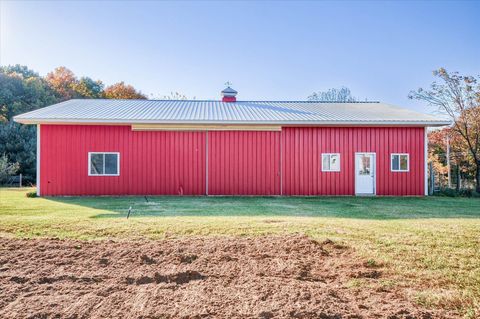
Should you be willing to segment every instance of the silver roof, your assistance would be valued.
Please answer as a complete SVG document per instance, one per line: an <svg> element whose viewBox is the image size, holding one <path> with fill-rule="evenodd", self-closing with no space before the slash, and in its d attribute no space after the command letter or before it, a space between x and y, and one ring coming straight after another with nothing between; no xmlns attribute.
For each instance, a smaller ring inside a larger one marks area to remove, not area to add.
<svg viewBox="0 0 480 319"><path fill-rule="evenodd" d="M244 101L230 102L191 100L123 100L101 99L75 99L15 116L14 121L26 124L51 123L114 123L123 124L146 123L182 123L213 124L264 124L309 125L409 125L432 126L446 125L451 124L448 120L379 102L334 103L320 102L294 101Z"/></svg>

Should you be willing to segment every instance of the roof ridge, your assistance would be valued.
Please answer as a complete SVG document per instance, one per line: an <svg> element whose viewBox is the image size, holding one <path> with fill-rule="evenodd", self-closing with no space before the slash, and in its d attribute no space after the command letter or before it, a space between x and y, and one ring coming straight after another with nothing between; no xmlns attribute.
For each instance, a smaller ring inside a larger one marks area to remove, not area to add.
<svg viewBox="0 0 480 319"><path fill-rule="evenodd" d="M331 103L335 103L346 104L353 103L357 104L374 103L382 103L379 101L320 101L298 100L238 100L232 103L244 102L255 103L253 102L272 103L326 103L324 104ZM98 100L105 101L143 101L147 102L151 101L166 102L210 102L229 103L233 102L224 102L220 100L192 100L186 99L188 100L163 99L107 99L101 98L103 99L86 98L88 99L71 99L64 102L76 100L77 101L100 101Z"/></svg>

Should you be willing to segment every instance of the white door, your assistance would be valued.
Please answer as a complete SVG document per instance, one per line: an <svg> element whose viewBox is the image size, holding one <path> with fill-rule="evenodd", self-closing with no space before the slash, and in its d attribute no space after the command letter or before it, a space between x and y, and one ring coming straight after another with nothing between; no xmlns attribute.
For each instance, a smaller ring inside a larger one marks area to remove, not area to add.
<svg viewBox="0 0 480 319"><path fill-rule="evenodd" d="M355 190L356 194L361 195L371 195L375 194L375 174L376 176L375 167L375 153L355 153Z"/></svg>

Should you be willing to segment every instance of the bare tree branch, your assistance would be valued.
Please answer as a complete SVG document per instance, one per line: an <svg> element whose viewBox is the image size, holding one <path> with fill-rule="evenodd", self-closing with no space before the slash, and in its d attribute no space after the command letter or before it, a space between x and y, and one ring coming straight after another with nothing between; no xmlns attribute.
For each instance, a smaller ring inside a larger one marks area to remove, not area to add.
<svg viewBox="0 0 480 319"><path fill-rule="evenodd" d="M429 105L435 107L441 112L448 115L453 121L452 134L457 134L462 138L466 145L468 151L473 158L476 172L476 191L480 193L480 85L476 84L480 81L472 76L463 76L456 72L449 73L443 67L433 72L434 76L440 79L440 83L434 81L431 85L429 90L420 89L410 92L409 98L425 101Z"/></svg>

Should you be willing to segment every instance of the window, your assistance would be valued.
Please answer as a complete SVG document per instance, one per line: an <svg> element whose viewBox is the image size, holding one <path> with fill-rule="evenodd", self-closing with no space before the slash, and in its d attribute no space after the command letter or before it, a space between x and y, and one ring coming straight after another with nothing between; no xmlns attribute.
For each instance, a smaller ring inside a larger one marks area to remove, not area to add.
<svg viewBox="0 0 480 319"><path fill-rule="evenodd" d="M394 172L408 172L409 170L409 154L391 154L391 171Z"/></svg>
<svg viewBox="0 0 480 319"><path fill-rule="evenodd" d="M359 156L358 167L358 175L371 175L371 155L361 155Z"/></svg>
<svg viewBox="0 0 480 319"><path fill-rule="evenodd" d="M120 155L116 152L89 152L88 164L89 168L88 175L93 176L119 176L119 159Z"/></svg>
<svg viewBox="0 0 480 319"><path fill-rule="evenodd" d="M322 171L336 171L336 172L340 171L340 154L338 153L329 153L325 154L322 154Z"/></svg>

